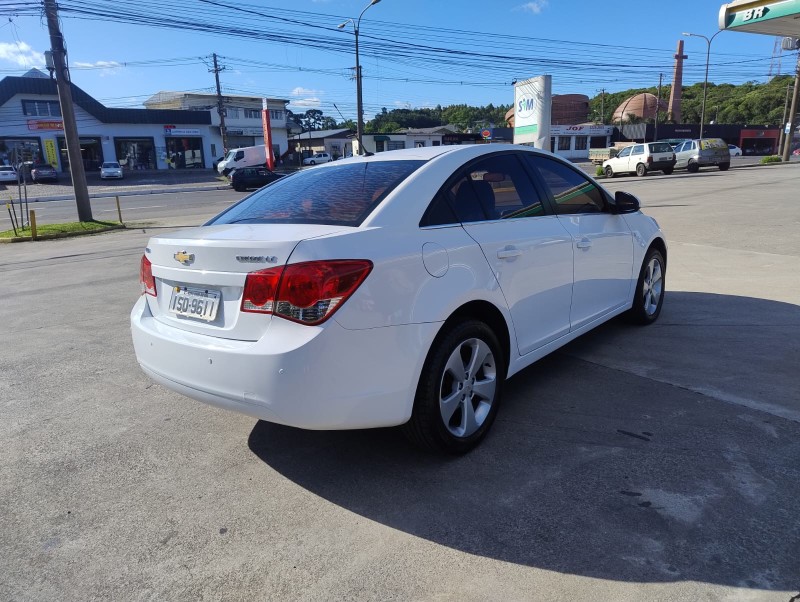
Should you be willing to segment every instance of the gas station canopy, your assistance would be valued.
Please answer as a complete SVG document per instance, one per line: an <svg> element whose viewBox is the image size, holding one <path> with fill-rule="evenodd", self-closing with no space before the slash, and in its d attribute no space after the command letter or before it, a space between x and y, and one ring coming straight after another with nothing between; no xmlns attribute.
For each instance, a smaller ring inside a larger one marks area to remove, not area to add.
<svg viewBox="0 0 800 602"><path fill-rule="evenodd" d="M719 26L721 30L737 31L787 37L800 38L800 0L736 0L721 6L719 17Z"/></svg>

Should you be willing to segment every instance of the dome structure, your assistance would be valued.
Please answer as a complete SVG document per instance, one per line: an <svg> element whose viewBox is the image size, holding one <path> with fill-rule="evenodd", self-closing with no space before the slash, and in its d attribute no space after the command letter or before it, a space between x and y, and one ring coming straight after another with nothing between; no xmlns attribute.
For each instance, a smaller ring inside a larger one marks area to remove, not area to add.
<svg viewBox="0 0 800 602"><path fill-rule="evenodd" d="M657 107L659 111L664 112L668 111L668 106L666 102L658 99L655 95L648 93L640 93L629 98L620 104L614 112L610 122L619 124L624 111L624 117L621 121L626 122L634 120L644 120L655 119Z"/></svg>

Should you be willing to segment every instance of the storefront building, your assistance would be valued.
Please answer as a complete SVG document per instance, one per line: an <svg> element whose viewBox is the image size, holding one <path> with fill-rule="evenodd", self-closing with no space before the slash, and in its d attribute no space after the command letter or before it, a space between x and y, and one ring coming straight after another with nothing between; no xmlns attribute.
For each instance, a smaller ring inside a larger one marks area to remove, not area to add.
<svg viewBox="0 0 800 602"><path fill-rule="evenodd" d="M103 105L73 84L72 92L82 159L86 171L98 171L102 162L118 160L125 170L209 168L217 149L221 150L221 141L212 128L210 111L159 110L110 108ZM63 173L69 169L62 119L55 81L40 75L0 79L0 163L17 164L24 161L47 162Z"/></svg>
<svg viewBox="0 0 800 602"><path fill-rule="evenodd" d="M615 126L589 124L585 125L550 125L551 143L551 152L568 159L589 159L589 148L605 148L610 146Z"/></svg>
<svg viewBox="0 0 800 602"><path fill-rule="evenodd" d="M225 112L227 147L231 149L265 144L262 122L263 97L236 95L223 95L223 107ZM220 123L216 95L166 91L162 91L154 95L143 103L148 110L199 110L210 111L212 127L221 140ZM270 126L274 157L280 157L289 150L288 140L290 124L287 120L287 110L288 100L267 98L267 108L270 114ZM221 148L218 155L222 155Z"/></svg>

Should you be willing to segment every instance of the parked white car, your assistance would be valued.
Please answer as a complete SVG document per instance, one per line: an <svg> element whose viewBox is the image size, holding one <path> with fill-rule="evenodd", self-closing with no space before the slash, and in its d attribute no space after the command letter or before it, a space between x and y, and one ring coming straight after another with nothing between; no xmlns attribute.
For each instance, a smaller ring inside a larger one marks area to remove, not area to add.
<svg viewBox="0 0 800 602"><path fill-rule="evenodd" d="M284 177L240 201L202 226L150 238L141 261L142 295L131 312L132 337L138 362L152 379L189 397L276 423L309 429L351 429L401 425L412 440L425 448L456 453L468 451L482 439L496 417L504 380L589 330L624 312L637 323L649 324L657 320L663 304L667 248L656 221L640 212L637 198L620 190L613 196L575 166L551 154L524 146L473 145L416 148L339 161Z"/></svg>
<svg viewBox="0 0 800 602"><path fill-rule="evenodd" d="M0 165L0 182L12 182L16 183L18 180L18 176L17 172L14 167L8 166Z"/></svg>
<svg viewBox="0 0 800 602"><path fill-rule="evenodd" d="M661 171L666 175L670 175L673 171L676 161L676 155L671 145L667 142L654 142L650 143L636 144L624 148L614 157L603 161L603 171L607 177L613 177L618 174L627 173L635 173L639 176L644 176L650 171Z"/></svg>
<svg viewBox="0 0 800 602"><path fill-rule="evenodd" d="M313 165L331 162L333 160L330 154L321 152L314 155L303 160L303 165Z"/></svg>
<svg viewBox="0 0 800 602"><path fill-rule="evenodd" d="M730 156L741 156L742 154L742 150L741 148L737 146L732 144L728 144L729 152Z"/></svg>
<svg viewBox="0 0 800 602"><path fill-rule="evenodd" d="M123 173L123 169L117 161L110 162L103 162L101 166L100 175L100 179L108 179L110 178L123 179L124 175Z"/></svg>

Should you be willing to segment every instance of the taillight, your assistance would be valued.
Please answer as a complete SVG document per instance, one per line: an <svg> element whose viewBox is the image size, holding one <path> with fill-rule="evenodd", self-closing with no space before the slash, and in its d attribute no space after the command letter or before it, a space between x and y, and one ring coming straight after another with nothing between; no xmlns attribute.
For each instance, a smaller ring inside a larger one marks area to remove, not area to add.
<svg viewBox="0 0 800 602"><path fill-rule="evenodd" d="M245 312L271 313L302 324L315 325L325 321L353 294L369 274L373 266L372 262L367 260L332 260L307 262L289 265L282 268L273 268L248 274L245 283L241 308Z"/></svg>
<svg viewBox="0 0 800 602"><path fill-rule="evenodd" d="M652 164L653 162L653 158L652 156L648 156L646 161L648 164Z"/></svg>
<svg viewBox="0 0 800 602"><path fill-rule="evenodd" d="M140 281L142 289L142 294L148 294L155 297L157 294L155 282L152 272L152 265L149 259L144 254L141 259L140 272Z"/></svg>

